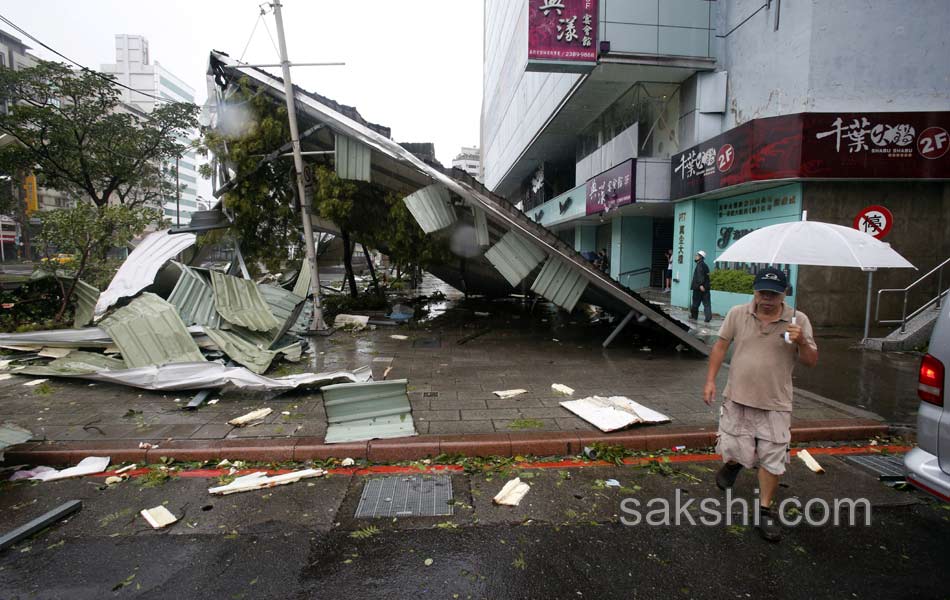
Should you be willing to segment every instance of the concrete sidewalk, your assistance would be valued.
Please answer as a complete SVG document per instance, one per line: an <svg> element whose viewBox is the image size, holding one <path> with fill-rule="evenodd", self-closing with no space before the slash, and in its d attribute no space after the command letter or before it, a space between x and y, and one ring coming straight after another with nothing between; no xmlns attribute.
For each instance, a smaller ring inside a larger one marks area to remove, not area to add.
<svg viewBox="0 0 950 600"><path fill-rule="evenodd" d="M454 451L476 454L570 454L597 440L647 449L683 444L694 447L712 444L719 408L707 407L700 399L707 361L691 353L676 351L667 339L631 325L606 351L599 346L613 328L605 322L593 323L579 310L570 317L539 303L533 310L519 301L473 301L433 305L429 320L412 326L384 327L357 333L337 332L330 338L314 338L315 352L298 365L278 367L277 375L306 370L325 371L372 365L375 380L406 378L418 438L324 447L326 418L320 393L289 393L272 399L258 395L211 395L221 401L192 412L182 411L192 394L165 394L75 380L53 380L36 387L24 387L25 376L0 381L0 421L11 421L34 432L34 442L10 454L23 462L36 451L52 462L97 451L125 452L131 461L147 458L137 443L147 441L180 458L201 456L276 460L320 456L369 456L376 460L398 460ZM605 435L558 404L566 398L550 390L553 382L575 388L574 397L624 395L669 416L672 423ZM794 425L799 439L859 439L886 432L887 426L871 414L804 392L797 393ZM226 421L266 405L274 410L264 423L250 428L232 428ZM522 387L529 392L510 399L499 399L491 392ZM391 334L407 335L407 340L392 340ZM725 383L725 371L719 378L720 391Z"/></svg>

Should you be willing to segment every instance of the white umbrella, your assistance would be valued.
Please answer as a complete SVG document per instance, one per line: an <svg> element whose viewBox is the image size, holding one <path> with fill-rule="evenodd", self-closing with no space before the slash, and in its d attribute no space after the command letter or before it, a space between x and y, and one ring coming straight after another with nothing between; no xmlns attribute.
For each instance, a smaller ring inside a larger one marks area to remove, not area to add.
<svg viewBox="0 0 950 600"><path fill-rule="evenodd" d="M740 262L826 266L855 267L866 269L891 267L904 268L916 268L888 245L857 229L823 222L803 220L767 226L752 232L733 243L715 262Z"/></svg>
<svg viewBox="0 0 950 600"><path fill-rule="evenodd" d="M917 268L886 244L869 235L851 227L815 221L807 221L807 213L803 212L801 221L782 223L761 228L744 236L729 247L715 262L739 262L847 267L857 267L869 272L868 291L864 338L868 335L871 299L871 273L878 268ZM793 315L792 324L797 321ZM787 332L785 338L789 341Z"/></svg>

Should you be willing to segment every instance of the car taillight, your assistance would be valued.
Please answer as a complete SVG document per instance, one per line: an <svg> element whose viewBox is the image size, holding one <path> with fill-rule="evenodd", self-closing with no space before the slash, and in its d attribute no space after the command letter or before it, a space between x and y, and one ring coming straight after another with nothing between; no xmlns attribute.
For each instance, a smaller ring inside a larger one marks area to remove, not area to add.
<svg viewBox="0 0 950 600"><path fill-rule="evenodd" d="M942 407L944 403L943 397L944 375L944 366L938 359L928 354L923 357L921 364L919 373L918 396L924 401Z"/></svg>

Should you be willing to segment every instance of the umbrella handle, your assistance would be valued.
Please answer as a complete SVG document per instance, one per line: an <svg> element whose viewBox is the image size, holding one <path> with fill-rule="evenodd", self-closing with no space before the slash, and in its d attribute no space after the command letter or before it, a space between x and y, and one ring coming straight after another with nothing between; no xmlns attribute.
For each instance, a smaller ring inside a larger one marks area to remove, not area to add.
<svg viewBox="0 0 950 600"><path fill-rule="evenodd" d="M789 333L786 331L784 335L785 342L789 344L791 344L792 343L790 339ZM796 324L797 318L796 316L793 316L791 322L792 326Z"/></svg>

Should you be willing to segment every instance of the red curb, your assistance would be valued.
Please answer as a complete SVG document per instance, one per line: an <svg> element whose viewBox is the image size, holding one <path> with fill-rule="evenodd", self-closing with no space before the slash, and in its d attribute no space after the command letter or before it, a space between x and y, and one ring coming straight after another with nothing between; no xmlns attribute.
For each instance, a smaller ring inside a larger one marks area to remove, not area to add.
<svg viewBox="0 0 950 600"><path fill-rule="evenodd" d="M162 456L183 460L217 460L223 458L266 462L299 461L334 458L367 458L375 462L394 462L432 457L440 453L485 457L527 455L542 456L575 455L591 444L621 445L629 449L651 451L683 445L689 448L704 448L715 444L715 430L710 428L662 427L616 432L609 434L585 431L529 432L501 434L422 436L326 445L321 438L253 438L247 439L151 441L160 447L148 451L138 448L139 440L118 440L110 442L32 442L7 448L5 464L63 465L76 463L88 456L110 456L113 462L156 462ZM792 426L792 442L841 441L867 439L888 433L888 425L876 421L863 419L799 421Z"/></svg>

